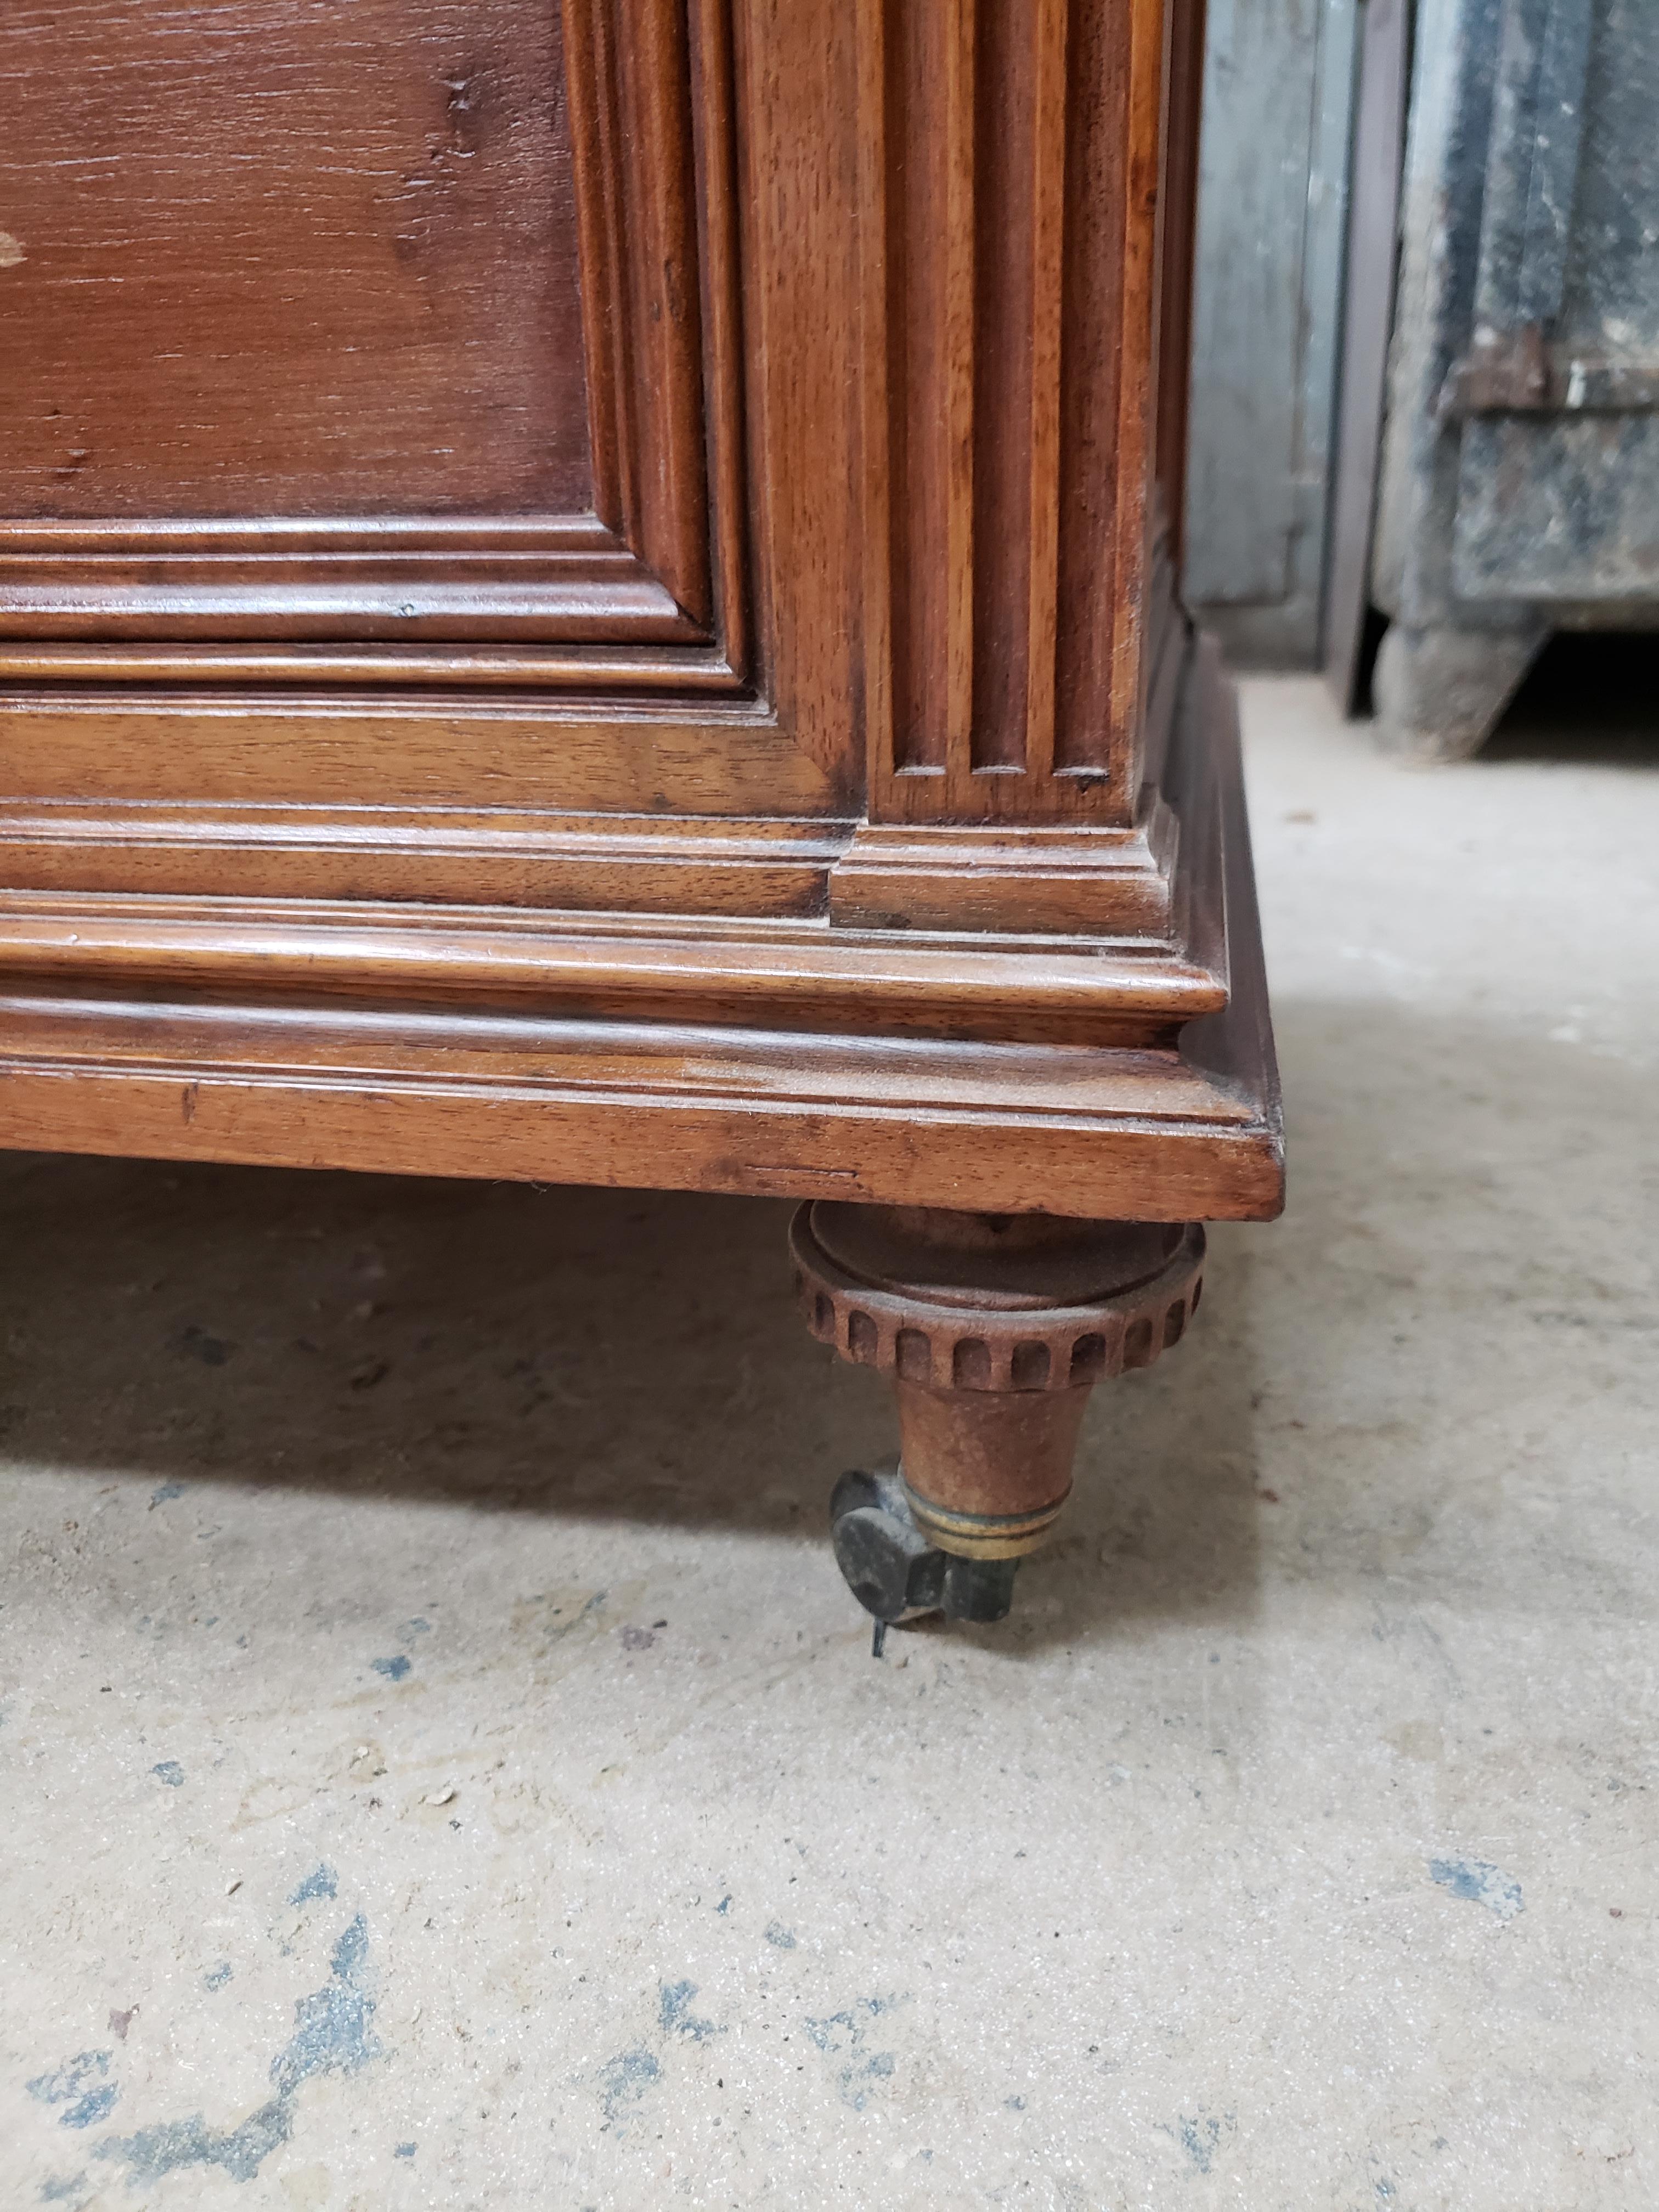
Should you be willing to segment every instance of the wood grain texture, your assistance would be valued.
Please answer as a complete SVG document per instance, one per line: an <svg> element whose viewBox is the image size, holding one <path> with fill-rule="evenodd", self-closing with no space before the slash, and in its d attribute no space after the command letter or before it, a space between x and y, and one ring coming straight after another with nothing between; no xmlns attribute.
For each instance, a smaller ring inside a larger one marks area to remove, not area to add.
<svg viewBox="0 0 1659 2212"><path fill-rule="evenodd" d="M1154 473L1170 557L1179 574L1184 546L1189 419L1193 377L1193 335L1207 9L1206 0L1171 0L1166 88L1164 185L1160 216L1161 275L1157 362L1158 420Z"/></svg>
<svg viewBox="0 0 1659 2212"><path fill-rule="evenodd" d="M575 176L584 252L583 327L592 375L597 513L640 556L693 620L707 624L714 614L705 471L701 290L687 19L679 0L563 0L576 153ZM705 185L729 198L728 161L719 156Z"/></svg>
<svg viewBox="0 0 1659 2212"><path fill-rule="evenodd" d="M118 805L58 801L0 805L0 882L17 890L190 895L207 859L234 879L242 900L407 900L481 907L799 918L823 913L829 872L842 854L847 825L758 817L512 812L506 810L423 808Z"/></svg>
<svg viewBox="0 0 1659 2212"><path fill-rule="evenodd" d="M309 698L295 686L244 693L230 684L183 696L161 685L67 698L50 687L0 694L0 794L8 799L66 799L162 806L278 803L314 808L320 833L336 808L450 806L696 815L836 815L847 811L835 781L796 744L775 713L748 702L723 702L731 673L718 661L708 669L708 699L700 706L698 672L677 678L683 696L662 700L672 678L660 666L617 658L601 665L609 691L564 700L534 690L520 654L471 650L483 697L441 686L434 665L431 703L386 693L366 675L361 690ZM198 884L204 894L235 887L205 866ZM394 869L401 849L389 826L383 858Z"/></svg>
<svg viewBox="0 0 1659 2212"><path fill-rule="evenodd" d="M582 356L560 341L580 312L559 17L538 0L20 0L0 21L0 79L8 120L0 190L23 257L3 274L9 400L0 417L0 513L62 518L580 513L592 505Z"/></svg>
<svg viewBox="0 0 1659 2212"><path fill-rule="evenodd" d="M471 1054L435 1020L381 1025L314 1016L303 1030L277 1016L207 1018L200 1008L155 1006L143 1020L87 1002L11 1000L0 1006L7 1048L0 1057L0 1132L7 1146L134 1155L799 1197L829 1192L854 1200L1147 1219L1266 1218L1279 1210L1281 1181L1276 1155L1259 1129L1209 1112L1219 1094L1184 1082L1175 1055L1064 1067L1048 1060L1026 1071L957 1046L896 1062L890 1052L800 1044L783 1057L774 1039L732 1030L604 1028L588 1036L564 1023L496 1037L471 1030Z"/></svg>
<svg viewBox="0 0 1659 2212"><path fill-rule="evenodd" d="M341 526L264 520L217 531L200 525L21 524L0 528L0 678L136 678L147 671L188 677L208 667L251 677L273 659L270 647L315 640L325 650L283 653L276 659L293 682L337 680L356 663L381 681L413 665L403 641L421 639L426 660L452 682L469 680L465 656L431 649L441 640L468 646L514 642L531 647L530 665L547 665L546 644L580 648L708 644L709 636L638 555L592 517L563 521L346 522ZM211 653L162 651L162 641L237 640ZM394 640L391 653L337 648Z"/></svg>
<svg viewBox="0 0 1659 2212"><path fill-rule="evenodd" d="M32 240L0 286L0 325L24 399L1 425L0 678L248 681L328 681L492 682L498 675L440 644L522 644L515 681L604 684L603 647L705 647L714 641L714 563L734 643L746 647L730 304L715 302L706 392L700 222L716 237L710 281L733 287L729 44L718 4L704 13L713 62L693 76L684 11L674 0L568 0L562 13L528 0L366 0L345 34L314 0L138 8L127 0L112 19L77 8L33 10L0 36L22 116L0 190ZM204 639L306 642L305 652L199 651ZM694 96L716 112L699 171ZM720 422L720 501L711 498L712 422ZM677 664L659 653L653 680L672 684Z"/></svg>

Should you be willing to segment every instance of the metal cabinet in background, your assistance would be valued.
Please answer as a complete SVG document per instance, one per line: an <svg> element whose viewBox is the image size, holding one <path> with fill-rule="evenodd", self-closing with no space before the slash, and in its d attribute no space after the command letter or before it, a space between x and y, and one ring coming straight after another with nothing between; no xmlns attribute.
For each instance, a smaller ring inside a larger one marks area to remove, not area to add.
<svg viewBox="0 0 1659 2212"><path fill-rule="evenodd" d="M1186 528L1185 586L1188 599L1237 661L1311 666L1318 655L1357 25L1366 0L1210 0L1204 88Z"/></svg>
<svg viewBox="0 0 1659 2212"><path fill-rule="evenodd" d="M1412 62L1411 117L1400 204L1400 265L1370 568L1369 600L1389 618L1373 684L1382 738L1400 750L1451 758L1478 748L1552 629L1659 625L1659 6L1655 0L1419 0ZM1340 672L1352 662L1352 623L1332 641ZM1350 347L1350 386L1364 380Z"/></svg>

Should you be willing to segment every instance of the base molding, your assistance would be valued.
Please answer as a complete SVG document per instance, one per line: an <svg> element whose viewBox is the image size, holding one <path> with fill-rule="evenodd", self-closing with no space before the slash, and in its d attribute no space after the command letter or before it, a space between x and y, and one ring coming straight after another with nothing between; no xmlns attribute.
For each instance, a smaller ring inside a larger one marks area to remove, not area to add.
<svg viewBox="0 0 1659 2212"><path fill-rule="evenodd" d="M1271 1218L1283 1201L1282 1141L1232 699L1213 653L1200 654L1190 688L1188 760L1204 763L1203 786L1179 796L1183 846L1175 909L1185 955L1155 939L1087 939L846 928L830 922L538 914L360 905L0 893L0 1146L22 1149L856 1200L878 1204L1151 1221Z"/></svg>
<svg viewBox="0 0 1659 2212"><path fill-rule="evenodd" d="M1178 826L1169 807L1154 797L1141 823L1130 830L1079 830L1074 827L964 828L860 823L829 873L829 905L831 921L852 927L1102 936L1137 935L1169 939Z"/></svg>

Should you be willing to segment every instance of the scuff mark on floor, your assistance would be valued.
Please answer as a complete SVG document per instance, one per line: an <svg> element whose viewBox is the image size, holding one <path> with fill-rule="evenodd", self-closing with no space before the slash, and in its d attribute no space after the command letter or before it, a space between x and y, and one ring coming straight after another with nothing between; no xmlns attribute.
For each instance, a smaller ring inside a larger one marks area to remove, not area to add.
<svg viewBox="0 0 1659 2212"><path fill-rule="evenodd" d="M215 1336L198 1324L190 1324L173 1340L172 1349L180 1357L194 1358L207 1365L219 1367L228 1364L237 1350L236 1345L228 1340Z"/></svg>

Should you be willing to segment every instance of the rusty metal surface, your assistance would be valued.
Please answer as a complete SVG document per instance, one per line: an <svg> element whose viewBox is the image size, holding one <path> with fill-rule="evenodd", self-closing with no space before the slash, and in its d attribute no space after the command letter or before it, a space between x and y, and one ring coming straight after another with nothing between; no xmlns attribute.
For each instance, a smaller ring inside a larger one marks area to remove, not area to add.
<svg viewBox="0 0 1659 2212"><path fill-rule="evenodd" d="M1533 323L1511 332L1478 331L1469 352L1449 373L1438 410L1443 420L1483 414L1525 413L1639 413L1659 410L1659 358L1622 358L1580 351L1570 345L1546 343L1542 326Z"/></svg>

